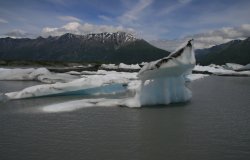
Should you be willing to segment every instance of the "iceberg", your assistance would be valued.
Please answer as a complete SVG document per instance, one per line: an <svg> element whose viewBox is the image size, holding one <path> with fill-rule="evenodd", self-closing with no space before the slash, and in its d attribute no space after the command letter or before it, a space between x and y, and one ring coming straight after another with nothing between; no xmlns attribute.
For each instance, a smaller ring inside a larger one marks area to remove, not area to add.
<svg viewBox="0 0 250 160"><path fill-rule="evenodd" d="M138 78L142 80L142 82L139 89L136 95L139 102L140 106L147 105L166 104L180 102L184 102L190 100L192 96L191 92L186 86L185 79L186 75L190 74L195 65L195 59L193 45L193 40L189 40L186 44L175 51L168 56L164 58L147 64L142 68L138 74Z"/></svg>

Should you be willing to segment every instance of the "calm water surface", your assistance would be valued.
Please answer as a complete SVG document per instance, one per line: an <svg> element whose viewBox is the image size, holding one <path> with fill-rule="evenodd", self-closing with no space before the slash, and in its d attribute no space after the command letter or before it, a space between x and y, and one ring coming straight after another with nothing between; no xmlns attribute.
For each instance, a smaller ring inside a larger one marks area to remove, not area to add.
<svg viewBox="0 0 250 160"><path fill-rule="evenodd" d="M179 160L248 160L250 157L250 78L230 77L215 77L211 76L204 79L193 82L190 86L193 92L193 97L191 102L183 104L178 104L166 106L145 107L140 109L134 109L122 107L101 107L85 108L71 112L52 113L34 112L39 106L59 102L82 98L84 97L51 97L21 100L11 101L4 103L0 103L0 160L34 160L38 159L45 160L77 160L81 159L106 160ZM10 82L2 81L0 84L0 92L14 91L34 84L37 82Z"/></svg>

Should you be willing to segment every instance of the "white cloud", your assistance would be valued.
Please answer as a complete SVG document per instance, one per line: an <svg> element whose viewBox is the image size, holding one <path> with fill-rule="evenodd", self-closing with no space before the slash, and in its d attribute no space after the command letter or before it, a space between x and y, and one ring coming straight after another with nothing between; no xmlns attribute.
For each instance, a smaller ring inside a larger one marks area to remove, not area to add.
<svg viewBox="0 0 250 160"><path fill-rule="evenodd" d="M25 38L30 37L34 38L35 35L34 35L30 33L28 33L24 31L19 29L14 29L16 30L13 30L9 32L4 34L2 37L6 37L17 38Z"/></svg>
<svg viewBox="0 0 250 160"><path fill-rule="evenodd" d="M61 27L57 28L46 27L42 29L42 35L46 37L50 35L53 36L59 36L64 34L67 33L79 34L79 35L92 33L111 32L123 31L131 33L133 33L136 31L132 28L126 28L120 25L121 26L103 25L97 25L88 23L84 23L82 24L78 22L71 22Z"/></svg>
<svg viewBox="0 0 250 160"><path fill-rule="evenodd" d="M61 20L66 21L70 21L81 22L81 19L71 16L59 16L58 18Z"/></svg>
<svg viewBox="0 0 250 160"><path fill-rule="evenodd" d="M176 40L159 40L151 41L152 44L160 48L172 51L179 45L185 41L187 41L189 39L194 38L195 42L195 48L198 49L207 48L224 43L228 42L232 40L239 39L244 39L248 37L250 37L250 24L243 24L243 25L236 27L225 27L220 29L208 31L208 32L196 34L191 36L187 36L183 38Z"/></svg>
<svg viewBox="0 0 250 160"><path fill-rule="evenodd" d="M98 17L103 20L106 21L112 21L112 18L109 17L104 15L99 15Z"/></svg>
<svg viewBox="0 0 250 160"><path fill-rule="evenodd" d="M210 31L206 33L202 33L191 36L185 37L188 38L192 37L196 40L197 44L197 48L207 48L216 45L228 42L235 39L244 39L250 36L250 24L244 24L238 27L227 27L216 30Z"/></svg>
<svg viewBox="0 0 250 160"><path fill-rule="evenodd" d="M57 5L61 5L66 6L68 4L66 0L46 0L49 2Z"/></svg>
<svg viewBox="0 0 250 160"><path fill-rule="evenodd" d="M137 20L140 13L146 8L151 5L154 1L152 0L139 0L137 4L129 10L124 13L124 14L117 18L120 20L120 21L124 23Z"/></svg>
<svg viewBox="0 0 250 160"><path fill-rule="evenodd" d="M183 4L186 4L191 2L193 0L179 0L177 1Z"/></svg>
<svg viewBox="0 0 250 160"><path fill-rule="evenodd" d="M9 22L8 21L4 19L0 18L0 24L3 23L5 24Z"/></svg>
<svg viewBox="0 0 250 160"><path fill-rule="evenodd" d="M161 16L166 15L179 9L185 6L190 3L191 3L192 0L178 0L179 3L176 3L166 7L160 11L159 11L158 15Z"/></svg>
<svg viewBox="0 0 250 160"><path fill-rule="evenodd" d="M149 43L157 47L171 52L173 51L183 43L183 41L181 40L151 40L153 41L149 41Z"/></svg>

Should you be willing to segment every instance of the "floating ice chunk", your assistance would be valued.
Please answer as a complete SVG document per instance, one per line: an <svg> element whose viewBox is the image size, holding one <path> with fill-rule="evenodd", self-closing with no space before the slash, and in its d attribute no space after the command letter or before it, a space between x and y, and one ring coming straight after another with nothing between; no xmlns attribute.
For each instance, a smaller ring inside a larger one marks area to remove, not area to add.
<svg viewBox="0 0 250 160"><path fill-rule="evenodd" d="M216 65L204 66L196 65L194 69L193 70L193 71L201 73L208 73L216 75L225 76L250 76L250 71L240 71L240 69L236 70L238 71L224 69L223 67Z"/></svg>
<svg viewBox="0 0 250 160"><path fill-rule="evenodd" d="M55 104L44 106L40 107L40 110L44 112L50 113L61 112L68 112L78 110L83 108L94 107L115 107L119 106L136 107L140 107L140 106L133 98L121 99L109 99L102 98L98 99L87 99L71 101Z"/></svg>
<svg viewBox="0 0 250 160"><path fill-rule="evenodd" d="M0 68L0 80L33 80L33 77L32 77L28 75L35 71L35 69L34 68L24 69L10 69Z"/></svg>
<svg viewBox="0 0 250 160"><path fill-rule="evenodd" d="M217 73L232 73L235 72L231 70L227 70L220 66L210 65L212 66L204 66L196 65L194 69L192 70L202 72Z"/></svg>
<svg viewBox="0 0 250 160"><path fill-rule="evenodd" d="M13 69L10 69L0 68L0 80L35 80L40 81L46 83L65 82L69 82L79 77L71 75L70 74L60 73L51 73L48 69L44 68L40 68L36 69L32 68L24 69L17 68Z"/></svg>
<svg viewBox="0 0 250 160"><path fill-rule="evenodd" d="M195 60L193 46L191 39L186 45L174 52L169 55L169 56L159 60L146 64L141 70L138 74L138 78L142 80L141 86L136 95L137 99L141 105L147 105L166 104L178 102L184 102L190 100L192 95L188 88L186 88L185 83L185 76L190 73L195 65Z"/></svg>
<svg viewBox="0 0 250 160"><path fill-rule="evenodd" d="M41 85L34 86L26 88L20 91L7 93L5 95L11 99L19 99L24 98L35 97L53 95L60 95L85 94L89 94L108 93L112 93L115 91L119 91L119 92L124 90L123 84L126 84L130 81L126 78L120 77L116 77L113 73L108 75L92 75L86 78L77 79L73 81L66 83L45 84Z"/></svg>
<svg viewBox="0 0 250 160"><path fill-rule="evenodd" d="M205 77L210 76L206 74L190 74L185 77L187 82L193 81L204 78Z"/></svg>
<svg viewBox="0 0 250 160"><path fill-rule="evenodd" d="M103 69L116 69L114 70L118 69L118 66L114 64L102 64L100 68Z"/></svg>
<svg viewBox="0 0 250 160"><path fill-rule="evenodd" d="M242 67L237 69L236 71L249 71L250 69L250 63Z"/></svg>
<svg viewBox="0 0 250 160"><path fill-rule="evenodd" d="M141 69L141 67L137 64L133 64L129 65L122 63L120 63L119 66L120 69L132 69L136 70L137 69Z"/></svg>
<svg viewBox="0 0 250 160"><path fill-rule="evenodd" d="M243 65L232 63L226 63L223 67L226 69L232 70L236 70L242 68L243 66Z"/></svg>
<svg viewBox="0 0 250 160"><path fill-rule="evenodd" d="M54 113L57 112L68 112L76 110L83 108L91 107L95 106L95 104L100 100L96 99L95 98L96 103L91 103L91 101L87 100L89 101L84 100L72 101L62 103L54 104L46 106L39 108L44 112Z"/></svg>

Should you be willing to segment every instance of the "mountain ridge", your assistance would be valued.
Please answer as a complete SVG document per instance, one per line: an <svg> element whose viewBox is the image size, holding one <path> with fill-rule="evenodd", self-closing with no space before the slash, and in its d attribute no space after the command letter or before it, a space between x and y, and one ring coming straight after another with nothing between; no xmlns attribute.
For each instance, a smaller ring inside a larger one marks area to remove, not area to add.
<svg viewBox="0 0 250 160"><path fill-rule="evenodd" d="M38 37L35 39L24 38L20 39L14 39L9 37L0 39L0 59L5 60L23 60L52 61L74 61L95 62L116 63L120 62L129 63L139 63L145 61L150 61L158 59L167 56L169 52L155 47L151 45L143 39L139 39L135 37L131 34L124 32L118 32L112 33L105 32L101 33L95 33L83 35L78 35L67 33L61 36L56 36L54 37L50 36L46 38L42 37Z"/></svg>
<svg viewBox="0 0 250 160"><path fill-rule="evenodd" d="M250 63L250 37L249 37L244 40L233 40L223 44L218 45L208 48L204 49L200 49L196 50L196 57L197 63L201 64L202 65L208 65L213 63L214 64L221 65L227 63L236 63L244 65Z"/></svg>

